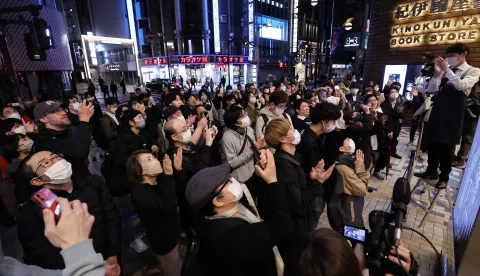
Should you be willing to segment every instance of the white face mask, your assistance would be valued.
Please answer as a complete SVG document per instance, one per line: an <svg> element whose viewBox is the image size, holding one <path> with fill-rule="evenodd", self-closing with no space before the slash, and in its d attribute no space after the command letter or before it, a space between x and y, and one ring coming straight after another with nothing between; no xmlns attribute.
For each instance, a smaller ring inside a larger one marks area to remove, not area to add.
<svg viewBox="0 0 480 276"><path fill-rule="evenodd" d="M190 130L188 130L182 134L182 139L183 137L182 143L187 144L191 142L191 140L192 134Z"/></svg>
<svg viewBox="0 0 480 276"><path fill-rule="evenodd" d="M111 113L115 114L117 109L118 108L111 108L109 109Z"/></svg>
<svg viewBox="0 0 480 276"><path fill-rule="evenodd" d="M294 141L290 142L292 143L290 144L297 145L301 142L301 135L298 131L298 130L295 129L294 132Z"/></svg>
<svg viewBox="0 0 480 276"><path fill-rule="evenodd" d="M186 120L184 116L183 115L179 117L176 119L182 120L180 121L186 122Z"/></svg>
<svg viewBox="0 0 480 276"><path fill-rule="evenodd" d="M351 90L352 94L356 95L358 93L359 89L353 89Z"/></svg>
<svg viewBox="0 0 480 276"><path fill-rule="evenodd" d="M390 99L395 100L397 99L399 95L397 94L399 93L394 93L390 94Z"/></svg>
<svg viewBox="0 0 480 276"><path fill-rule="evenodd" d="M9 117L8 115L7 119L16 119L20 120L22 119L19 113L15 112L16 113L12 113Z"/></svg>
<svg viewBox="0 0 480 276"><path fill-rule="evenodd" d="M227 204L233 202L238 202L243 196L243 190L242 186L236 179L232 177L231 180L231 182L227 190L228 192L233 193L231 194L235 196L235 199L231 201L225 203L223 204Z"/></svg>
<svg viewBox="0 0 480 276"><path fill-rule="evenodd" d="M330 125L326 128L324 128L324 133L329 133L335 130L336 126L335 124L331 125Z"/></svg>
<svg viewBox="0 0 480 276"><path fill-rule="evenodd" d="M249 97L249 102L252 104L256 103L256 98L255 97L251 97L250 99Z"/></svg>
<svg viewBox="0 0 480 276"><path fill-rule="evenodd" d="M284 111L284 109L276 107L275 112L276 110L276 112L279 116L283 115Z"/></svg>
<svg viewBox="0 0 480 276"><path fill-rule="evenodd" d="M78 111L80 106L80 103L76 102L77 103L73 103L72 106L72 107L74 111Z"/></svg>
<svg viewBox="0 0 480 276"><path fill-rule="evenodd" d="M19 147L19 151L30 151L33 146L34 142L32 139L28 139L28 140L24 142L17 147Z"/></svg>
<svg viewBox="0 0 480 276"><path fill-rule="evenodd" d="M447 57L447 61L449 65L449 66L454 67L458 64L458 60L456 56L451 56L453 57Z"/></svg>
<svg viewBox="0 0 480 276"><path fill-rule="evenodd" d="M241 122L241 126L242 128L246 128L246 127L250 126L251 122L249 117L248 116L244 116L246 117L242 118Z"/></svg>
<svg viewBox="0 0 480 276"><path fill-rule="evenodd" d="M12 131L15 133L20 134L24 134L24 136L27 132L24 126L20 126L16 128Z"/></svg>
<svg viewBox="0 0 480 276"><path fill-rule="evenodd" d="M348 142L350 149L348 152L348 153L352 154L354 153L356 148L355 143L352 139L348 139Z"/></svg>
<svg viewBox="0 0 480 276"><path fill-rule="evenodd" d="M379 91L379 87L374 87L374 91L377 92Z"/></svg>
<svg viewBox="0 0 480 276"><path fill-rule="evenodd" d="M61 159L56 163L49 168L48 167L47 171L43 174L47 176L52 180L49 182L43 182L46 184L51 184L55 185L60 184L64 184L70 181L71 179L72 171L71 164L64 159Z"/></svg>
<svg viewBox="0 0 480 276"><path fill-rule="evenodd" d="M161 173L162 173L162 168L160 164L160 161L155 158L155 162L153 162L149 163L147 167L143 169L143 175L148 175L155 176Z"/></svg>

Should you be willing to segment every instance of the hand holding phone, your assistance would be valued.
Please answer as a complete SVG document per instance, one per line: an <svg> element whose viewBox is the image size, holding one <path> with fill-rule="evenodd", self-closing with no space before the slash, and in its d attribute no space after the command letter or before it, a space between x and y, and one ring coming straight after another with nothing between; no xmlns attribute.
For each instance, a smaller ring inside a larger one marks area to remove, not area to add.
<svg viewBox="0 0 480 276"><path fill-rule="evenodd" d="M55 219L58 220L61 218L61 207L57 201L57 197L52 191L47 188L42 188L41 190L33 194L31 198L35 203L45 209L49 209L55 216Z"/></svg>

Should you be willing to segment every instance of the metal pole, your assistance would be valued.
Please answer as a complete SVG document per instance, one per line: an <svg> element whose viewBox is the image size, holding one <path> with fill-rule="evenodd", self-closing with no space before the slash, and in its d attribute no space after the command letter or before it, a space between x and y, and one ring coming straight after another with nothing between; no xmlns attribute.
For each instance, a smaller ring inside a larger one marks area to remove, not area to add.
<svg viewBox="0 0 480 276"><path fill-rule="evenodd" d="M165 37L163 36L162 40L165 44L165 51L167 58L167 69L170 81L172 79L170 69L170 59L168 51L168 47L167 43L163 38Z"/></svg>
<svg viewBox="0 0 480 276"><path fill-rule="evenodd" d="M232 40L230 40L228 41L227 52L227 72L228 84L231 85L230 80L230 44Z"/></svg>

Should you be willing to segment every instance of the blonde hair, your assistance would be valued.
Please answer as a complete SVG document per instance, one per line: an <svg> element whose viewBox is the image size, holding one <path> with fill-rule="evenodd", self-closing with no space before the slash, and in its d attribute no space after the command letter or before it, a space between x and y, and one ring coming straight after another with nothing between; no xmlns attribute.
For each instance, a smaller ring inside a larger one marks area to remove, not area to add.
<svg viewBox="0 0 480 276"><path fill-rule="evenodd" d="M264 137L267 144L269 146L273 148L279 148L281 145L281 138L287 136L291 126L290 121L285 118L276 118L268 123L265 129L265 137Z"/></svg>

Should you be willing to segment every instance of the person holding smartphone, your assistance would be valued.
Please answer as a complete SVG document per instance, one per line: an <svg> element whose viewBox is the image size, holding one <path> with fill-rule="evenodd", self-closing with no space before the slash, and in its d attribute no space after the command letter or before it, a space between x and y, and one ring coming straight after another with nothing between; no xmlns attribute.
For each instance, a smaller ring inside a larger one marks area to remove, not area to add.
<svg viewBox="0 0 480 276"><path fill-rule="evenodd" d="M16 189L17 201L21 206L18 221L18 237L25 254L24 259L26 264L31 264L50 269L65 269L65 264L61 257L60 250L50 243L44 235L47 225L43 222L42 208L32 201L31 196L43 188L47 188L57 196L66 198L70 200L78 200L88 204L88 212L95 217L91 234L95 250L103 256L109 275L120 275L120 268L117 257L120 253L120 214L102 178L97 176L87 175L76 172L71 163L64 159L63 155L45 151L41 151L25 158L16 172L17 185Z"/></svg>

